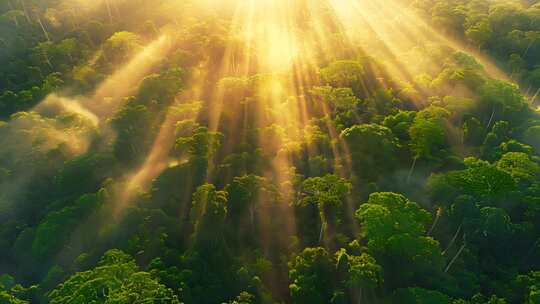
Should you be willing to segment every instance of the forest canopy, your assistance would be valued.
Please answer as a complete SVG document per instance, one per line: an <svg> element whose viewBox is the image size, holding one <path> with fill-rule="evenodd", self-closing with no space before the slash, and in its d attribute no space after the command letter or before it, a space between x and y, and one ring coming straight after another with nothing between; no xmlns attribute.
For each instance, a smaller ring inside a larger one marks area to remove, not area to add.
<svg viewBox="0 0 540 304"><path fill-rule="evenodd" d="M343 304L347 303L414 304L540 304L540 2L536 0L185 0L1 0L0 7L0 304L165 303L206 304Z"/></svg>

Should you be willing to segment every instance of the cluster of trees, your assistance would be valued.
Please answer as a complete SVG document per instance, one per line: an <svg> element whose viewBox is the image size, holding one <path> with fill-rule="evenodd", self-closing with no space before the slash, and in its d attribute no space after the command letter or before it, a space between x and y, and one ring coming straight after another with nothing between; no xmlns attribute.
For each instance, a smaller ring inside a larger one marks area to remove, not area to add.
<svg viewBox="0 0 540 304"><path fill-rule="evenodd" d="M524 88L533 96L540 87L540 67L538 63L540 59L540 6L537 1L495 1L479 0L471 1L455 0L447 1L425 0L409 1L416 10L430 22L437 27L465 40L475 47L493 56L514 79L522 81Z"/></svg>
<svg viewBox="0 0 540 304"><path fill-rule="evenodd" d="M414 87L386 71L383 58L367 57L353 41L340 55L317 58L312 81L295 91L279 95L297 75L279 74L222 75L220 60L237 37L226 35L224 16L196 15L187 3L175 17L169 12L178 8L176 1L103 1L91 9L78 2L15 0L0 3L1 68L0 75L0 173L0 303L314 303L369 303L540 304L540 116L515 84L490 78L475 58L442 45L422 44L427 61L444 63L437 67L414 67L425 70ZM475 41L487 25L492 36L480 46L496 56L518 54L526 64L519 72L523 80L538 88L532 76L539 62L534 42L536 5L465 1L415 1L415 6L441 24ZM62 90L76 102L81 95L91 96L99 85L164 32L170 30L172 49L120 97L113 92L99 94L99 105L119 104L100 114L96 124L83 112L64 107L51 111L33 107L50 93ZM144 188L131 187L129 179L158 147L167 166ZM528 51L521 53L504 37L523 37ZM163 126L170 126L170 145L155 141ZM338 24L326 24L335 36L341 35Z"/></svg>

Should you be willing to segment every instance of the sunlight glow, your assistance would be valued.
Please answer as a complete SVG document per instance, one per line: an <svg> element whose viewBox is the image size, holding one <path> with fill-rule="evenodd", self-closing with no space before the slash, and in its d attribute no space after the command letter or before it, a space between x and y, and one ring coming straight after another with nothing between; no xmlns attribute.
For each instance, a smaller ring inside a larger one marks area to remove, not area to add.
<svg viewBox="0 0 540 304"><path fill-rule="evenodd" d="M206 14L220 16L224 21L220 39L225 45L211 44L196 54L202 59L198 66L192 68L187 91L173 102L189 100L205 100L208 108L207 118L210 131L225 133L222 154L235 152L238 142L253 134L247 134L247 129L257 129L259 145L272 160L264 176L278 185L283 196L292 196L294 173L283 168L293 168L293 162L304 147L310 157L321 155L321 147L314 141L303 147L299 144L307 137L315 137L319 128L323 128L329 134L334 165L338 174L348 177L351 164L349 149L336 127L324 119L332 112L327 103L314 97L311 91L314 86L326 85L319 69L337 60L351 59L366 63L364 73L372 73L377 86L357 78L359 93L366 96L373 95L373 87L391 89L393 84L399 83L410 99L419 106L426 102L426 84L413 77L430 69L439 69L443 63L434 61L427 53L433 40L457 49L465 49L430 27L413 15L399 1L355 0L217 0L179 1L175 4L162 7L164 16L174 20L174 25L165 26L167 33L151 43L99 86L93 96L82 101L80 106L70 110L101 119L116 111L122 103L122 98L129 96L133 89L161 60L176 50L175 40L184 35L178 16L195 19ZM181 165L184 160L171 158L170 151L174 144L174 126L178 119L169 110L143 163L122 178L121 189L116 197L118 214L124 210L139 192L147 191L152 181L167 168ZM293 234L296 229L293 211L289 206L282 206L282 212L288 224L284 229ZM501 78L507 77L485 58L483 63L491 75ZM117 5L115 1L105 0L95 4L107 6L112 18L111 8ZM376 68L369 65L372 56L380 60ZM215 84L214 90L204 91L209 83ZM353 214L352 202L348 202L349 216ZM315 103L318 113L309 112ZM209 163L208 171L215 170Z"/></svg>

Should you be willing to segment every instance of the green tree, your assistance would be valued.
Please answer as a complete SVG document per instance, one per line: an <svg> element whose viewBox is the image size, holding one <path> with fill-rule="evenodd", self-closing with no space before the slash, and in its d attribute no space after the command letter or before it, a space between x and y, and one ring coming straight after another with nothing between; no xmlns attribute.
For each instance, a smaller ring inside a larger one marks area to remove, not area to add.
<svg viewBox="0 0 540 304"><path fill-rule="evenodd" d="M524 139L523 137L524 142L528 144L534 148L537 155L540 154L540 126L533 126L529 128L524 132Z"/></svg>
<svg viewBox="0 0 540 304"><path fill-rule="evenodd" d="M475 24L467 29L465 32L466 37L478 48L482 49L490 42L493 37L493 31L490 24L488 20L484 19L479 21Z"/></svg>
<svg viewBox="0 0 540 304"><path fill-rule="evenodd" d="M353 90L350 88L336 88L329 86L325 86L313 88L311 92L314 96L322 101L323 109L323 113L327 114L331 114L336 121L339 129L343 129L352 125L358 121L358 116L357 111L361 102L354 94Z"/></svg>
<svg viewBox="0 0 540 304"><path fill-rule="evenodd" d="M540 302L540 272L535 271L525 275L518 275L516 279L514 284L517 285L518 290L516 290L515 296L517 297L516 302L520 301L521 303L528 304L535 304Z"/></svg>
<svg viewBox="0 0 540 304"><path fill-rule="evenodd" d="M118 250L111 250L105 253L95 268L87 271L76 273L59 285L52 291L48 294L49 302L52 304L89 303L180 303L177 297L172 290L167 288L161 284L148 273L144 272L140 272L132 257Z"/></svg>
<svg viewBox="0 0 540 304"><path fill-rule="evenodd" d="M384 118L383 125L388 128L392 130L392 131L400 141L409 141L410 137L409 131L415 119L417 112L413 111L405 111L401 110L393 115L389 115Z"/></svg>
<svg viewBox="0 0 540 304"><path fill-rule="evenodd" d="M50 257L58 252L70 238L71 234L81 220L83 220L98 208L103 202L107 194L104 190L94 194L87 194L82 196L71 206L65 207L59 211L51 212L47 216L37 227L32 245L32 254L34 258L41 262L47 261Z"/></svg>
<svg viewBox="0 0 540 304"><path fill-rule="evenodd" d="M134 105L129 102L118 112L114 116L111 121L112 126L116 129L118 133L114 147L114 154L117 160L130 164L137 162L148 149L151 144L151 139L150 137L153 133L152 115L147 107L143 105Z"/></svg>
<svg viewBox="0 0 540 304"><path fill-rule="evenodd" d="M505 196L509 194L517 188L513 177L508 173L487 162L472 158L467 158L465 161L467 168L463 170L452 171L442 174L436 174L431 176L428 182L429 191L435 200L451 200L460 195L470 195L481 201L499 200L503 200Z"/></svg>
<svg viewBox="0 0 540 304"><path fill-rule="evenodd" d="M450 304L454 303L450 297L444 294L437 291L422 289L424 288L407 288L405 289L399 289L394 292L390 301L392 303L415 304Z"/></svg>
<svg viewBox="0 0 540 304"><path fill-rule="evenodd" d="M81 195L85 193L91 193L97 191L111 170L114 165L114 158L108 154L99 154L89 153L67 161L61 170L56 176L55 181L61 193L68 195Z"/></svg>
<svg viewBox="0 0 540 304"><path fill-rule="evenodd" d="M103 49L104 53L103 54L105 58L109 63L120 62L126 61L129 57L133 55L135 51L141 47L141 42L140 38L137 34L130 32L124 31L114 33L104 44Z"/></svg>
<svg viewBox="0 0 540 304"><path fill-rule="evenodd" d="M329 66L324 68L320 71L322 79L325 83L337 88L351 88L356 94L363 89L363 80L365 72L364 68L360 62L356 61L346 60L332 62Z"/></svg>
<svg viewBox="0 0 540 304"><path fill-rule="evenodd" d="M141 82L137 97L138 101L146 105L150 105L153 101L158 104L158 110L171 103L176 95L180 92L183 86L183 78L184 72L180 69L171 69L162 74L153 74L145 77Z"/></svg>
<svg viewBox="0 0 540 304"><path fill-rule="evenodd" d="M373 300L374 292L381 286L383 281L382 276L382 270L373 257L366 253L363 253L358 256L348 254L345 249L341 249L335 254L336 266L339 279L344 281L344 285L350 292L350 298L355 303L360 303L364 300L368 301Z"/></svg>
<svg viewBox="0 0 540 304"><path fill-rule="evenodd" d="M327 175L323 177L316 177L307 179L301 184L300 196L295 204L299 209L301 216L306 222L301 224L305 224L307 229L312 229L315 227L307 227L308 223L315 210L318 214L319 221L317 226L320 227L318 235L318 243L321 243L325 237L339 232L344 220L343 215L345 201L350 193L352 186L348 181L335 175Z"/></svg>
<svg viewBox="0 0 540 304"><path fill-rule="evenodd" d="M445 126L449 112L442 108L432 106L418 112L409 130L410 142L411 150L413 154L413 162L410 170L409 177L412 175L416 163L418 159L424 159L428 161L438 161L448 153L446 150L448 146L447 143Z"/></svg>
<svg viewBox="0 0 540 304"><path fill-rule="evenodd" d="M277 188L264 178L254 175L244 175L246 176L236 177L233 180L225 189L228 194L228 219L231 223L230 232L235 240L239 241L247 241L247 244L253 244L256 240L256 235L259 231L272 228L261 225L273 221L262 219L270 215L268 213L273 211L279 201ZM240 242L235 245L241 248L244 244Z"/></svg>
<svg viewBox="0 0 540 304"><path fill-rule="evenodd" d="M17 298L6 291L2 290L0 290L0 303L7 304L29 304L30 302L23 300Z"/></svg>
<svg viewBox="0 0 540 304"><path fill-rule="evenodd" d="M348 145L354 173L360 178L368 180L375 180L384 174L390 171L396 167L397 163L396 155L399 149L399 142L390 129L386 127L376 124L364 124L362 125L356 125L343 131L341 135Z"/></svg>
<svg viewBox="0 0 540 304"><path fill-rule="evenodd" d="M361 205L355 214L362 224L362 237L366 240L369 251L381 264L385 273L384 277L390 286L406 286L412 282L422 282L426 284L432 284L434 279L442 270L443 261L439 243L430 237L426 237L426 227L431 219L430 214L415 203L401 195L393 193L372 193L367 202Z"/></svg>
<svg viewBox="0 0 540 304"><path fill-rule="evenodd" d="M178 122L176 126L176 141L172 153L179 158L187 158L194 169L197 178L204 178L208 175L208 170L213 168L213 157L218 150L222 142L224 135L220 132L211 131L206 127L198 125L200 124L187 120Z"/></svg>
<svg viewBox="0 0 540 304"><path fill-rule="evenodd" d="M483 113L483 119L485 123L486 129L490 129L494 122L501 120L506 120L510 122L518 121L522 117L523 117L528 109L526 101L516 85L507 82L496 80L489 80L479 90L480 97L479 102L479 113Z"/></svg>
<svg viewBox="0 0 540 304"><path fill-rule="evenodd" d="M517 184L521 184L523 183L528 184L536 182L538 179L538 174L540 171L539 165L537 163L530 159L529 155L521 152L509 152L504 154L501 159L497 163L497 168L508 173L513 177Z"/></svg>
<svg viewBox="0 0 540 304"><path fill-rule="evenodd" d="M196 248L206 254L214 254L223 250L225 245L223 236L221 232L225 230L225 219L227 215L227 200L228 202L227 192L223 191L217 191L212 184L207 184L199 187L193 195L192 207L190 213L190 222L192 223L194 231L193 236L193 241Z"/></svg>
<svg viewBox="0 0 540 304"><path fill-rule="evenodd" d="M307 248L292 259L289 263L289 277L290 283L289 288L291 295L292 303L303 303L324 304L329 303L333 295L332 277L333 267L332 258L324 248L319 247L317 248Z"/></svg>
<svg viewBox="0 0 540 304"><path fill-rule="evenodd" d="M256 297L247 292L243 292L235 299L223 304L250 304L254 303Z"/></svg>

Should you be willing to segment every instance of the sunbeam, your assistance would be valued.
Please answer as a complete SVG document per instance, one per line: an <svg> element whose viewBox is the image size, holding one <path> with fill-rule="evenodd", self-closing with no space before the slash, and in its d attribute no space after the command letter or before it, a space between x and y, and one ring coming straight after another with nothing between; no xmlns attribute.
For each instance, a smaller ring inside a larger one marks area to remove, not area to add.
<svg viewBox="0 0 540 304"><path fill-rule="evenodd" d="M0 302L9 304L144 303L200 304L453 303L536 303L540 286L540 236L540 111L535 109L540 89L540 4L531 1L497 0L77 0L0 0Z"/></svg>

